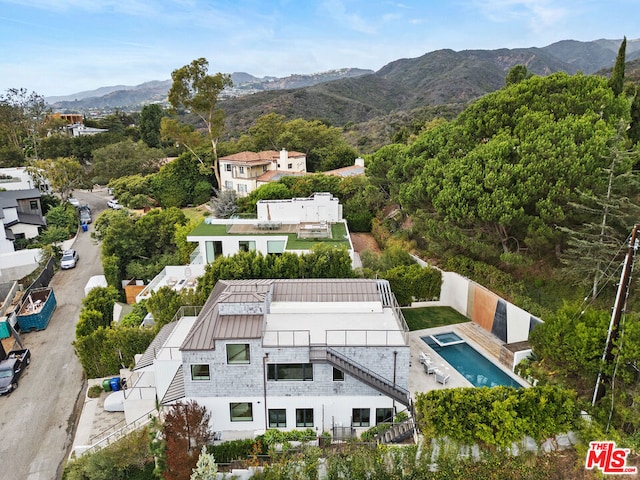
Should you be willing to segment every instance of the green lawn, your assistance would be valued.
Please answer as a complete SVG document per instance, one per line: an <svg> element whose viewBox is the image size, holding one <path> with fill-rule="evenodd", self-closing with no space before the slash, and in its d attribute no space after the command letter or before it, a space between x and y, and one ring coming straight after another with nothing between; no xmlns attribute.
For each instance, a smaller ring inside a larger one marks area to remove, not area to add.
<svg viewBox="0 0 640 480"><path fill-rule="evenodd" d="M450 307L422 307L420 308L403 308L402 311L410 331L418 330L440 326L466 322L471 321Z"/></svg>

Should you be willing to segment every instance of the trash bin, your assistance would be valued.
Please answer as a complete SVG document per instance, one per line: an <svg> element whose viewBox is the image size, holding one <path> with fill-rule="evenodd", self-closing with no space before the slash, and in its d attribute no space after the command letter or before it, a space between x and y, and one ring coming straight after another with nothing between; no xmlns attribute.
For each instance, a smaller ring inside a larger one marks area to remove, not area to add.
<svg viewBox="0 0 640 480"><path fill-rule="evenodd" d="M110 379L104 379L102 383L102 387L105 392L111 392Z"/></svg>
<svg viewBox="0 0 640 480"><path fill-rule="evenodd" d="M82 226L82 230L83 232L87 232L88 230L88 225L85 223L83 223Z"/></svg>
<svg viewBox="0 0 640 480"><path fill-rule="evenodd" d="M115 378L111 378L110 383L111 390L115 392L120 390L120 377L113 377Z"/></svg>

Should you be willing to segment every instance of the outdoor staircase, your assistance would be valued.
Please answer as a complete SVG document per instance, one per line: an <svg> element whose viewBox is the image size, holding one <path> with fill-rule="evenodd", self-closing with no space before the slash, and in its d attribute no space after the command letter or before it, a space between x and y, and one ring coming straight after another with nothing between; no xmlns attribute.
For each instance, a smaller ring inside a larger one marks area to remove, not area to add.
<svg viewBox="0 0 640 480"><path fill-rule="evenodd" d="M346 373L360 380L364 383L384 394L403 405L410 407L411 401L409 391L396 385L388 380L337 351L325 345L310 345L310 361L314 363L321 363L326 362Z"/></svg>
<svg viewBox="0 0 640 480"><path fill-rule="evenodd" d="M414 435L415 428L415 422L413 417L410 417L402 422L395 424L387 430L376 436L376 441L383 444L394 443L399 443Z"/></svg>

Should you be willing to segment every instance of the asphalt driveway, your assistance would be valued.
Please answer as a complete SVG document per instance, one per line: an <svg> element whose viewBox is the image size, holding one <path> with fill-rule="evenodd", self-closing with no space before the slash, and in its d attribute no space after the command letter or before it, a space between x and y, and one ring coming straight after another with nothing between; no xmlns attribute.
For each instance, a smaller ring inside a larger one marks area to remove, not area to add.
<svg viewBox="0 0 640 480"><path fill-rule="evenodd" d="M102 274L99 246L90 238L91 224L88 232L79 231L73 246L81 256L75 269L57 271L50 284L57 299L57 308L46 329L42 331L21 334L22 344L32 352L32 361L21 377L19 388L8 396L0 397L0 457L2 461L2 479L48 480L60 478L73 438L78 412L84 398L85 381L81 367L75 355L72 344L75 336L75 328L84 295L84 288L90 276ZM106 191L86 192L77 191L74 196L91 207L94 221L99 211L106 208Z"/></svg>

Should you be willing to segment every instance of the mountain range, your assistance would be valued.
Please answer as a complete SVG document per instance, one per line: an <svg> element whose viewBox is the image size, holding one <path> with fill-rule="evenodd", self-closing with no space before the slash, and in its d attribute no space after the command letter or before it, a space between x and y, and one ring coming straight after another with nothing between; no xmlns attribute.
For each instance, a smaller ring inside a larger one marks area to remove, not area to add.
<svg viewBox="0 0 640 480"><path fill-rule="evenodd" d="M510 49L453 51L448 49L433 51L416 58L397 59L376 71L348 68L310 75L294 75L284 78L268 77L258 78L246 73L232 73L234 88L226 92L221 102L225 115L228 130L232 135L244 131L260 116L273 112L292 118L319 119L336 126L360 124L384 118L386 123L408 112L440 111L447 110L452 115L462 110L470 101L502 87L509 70L516 65L525 65L530 73L541 75L562 71L572 74L576 72L606 74L613 66L622 40L602 39L588 42L565 40L540 48L535 47ZM165 102L171 80L147 82L133 87L113 86L63 97L50 97L45 100L56 110L87 112L96 109L118 108L123 110L140 109L143 104ZM640 72L640 39L627 40L626 52L627 70Z"/></svg>

